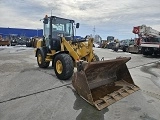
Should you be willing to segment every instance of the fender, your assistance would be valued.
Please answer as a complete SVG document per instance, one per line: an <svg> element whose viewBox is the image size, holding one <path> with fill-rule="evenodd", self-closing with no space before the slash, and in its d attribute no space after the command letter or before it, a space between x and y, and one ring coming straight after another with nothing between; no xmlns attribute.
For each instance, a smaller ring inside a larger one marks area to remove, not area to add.
<svg viewBox="0 0 160 120"><path fill-rule="evenodd" d="M35 52L35 57L37 57L37 52L39 49L44 56L45 58L48 52L47 47L39 47L41 48L37 48Z"/></svg>
<svg viewBox="0 0 160 120"><path fill-rule="evenodd" d="M54 65L53 66L54 61L54 58L59 54L64 53L69 54L69 51L59 51L55 53L52 58L52 68ZM70 57L74 60L72 57L72 56Z"/></svg>

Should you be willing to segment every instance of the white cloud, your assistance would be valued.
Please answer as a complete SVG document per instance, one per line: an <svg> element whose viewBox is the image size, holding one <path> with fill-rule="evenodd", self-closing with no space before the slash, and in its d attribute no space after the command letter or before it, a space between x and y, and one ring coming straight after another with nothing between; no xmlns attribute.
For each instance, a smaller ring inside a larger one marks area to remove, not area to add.
<svg viewBox="0 0 160 120"><path fill-rule="evenodd" d="M132 30L133 26L136 26L144 24L148 25L158 30L160 30L159 22L160 18L159 8L160 4L159 0L145 0L141 1L137 0L115 0L117 1L111 0L70 0L31 0L1 0L0 2L1 12L0 10L1 17L0 22L0 26L7 27L33 28L42 28L42 23L38 20L42 18L47 14L50 15L52 10L53 15L66 18L73 19L77 22L81 23L80 29L78 30L77 34L84 36L87 34L92 34L94 25L96 28L96 32L105 39L109 35L115 35L116 38L122 39L127 38L134 37Z"/></svg>

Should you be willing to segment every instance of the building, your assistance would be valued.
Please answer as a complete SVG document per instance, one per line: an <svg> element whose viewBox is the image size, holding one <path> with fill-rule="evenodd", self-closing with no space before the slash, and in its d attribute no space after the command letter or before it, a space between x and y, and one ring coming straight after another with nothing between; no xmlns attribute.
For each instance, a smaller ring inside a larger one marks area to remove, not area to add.
<svg viewBox="0 0 160 120"><path fill-rule="evenodd" d="M12 34L14 34L18 36L32 37L36 36L41 37L43 36L43 29L30 29L16 28L11 28L7 27L9 28L1 27L0 28L0 35L4 36L2 37L8 36Z"/></svg>
<svg viewBox="0 0 160 120"><path fill-rule="evenodd" d="M98 43L103 39L99 36L101 35L95 35L94 40L94 42Z"/></svg>

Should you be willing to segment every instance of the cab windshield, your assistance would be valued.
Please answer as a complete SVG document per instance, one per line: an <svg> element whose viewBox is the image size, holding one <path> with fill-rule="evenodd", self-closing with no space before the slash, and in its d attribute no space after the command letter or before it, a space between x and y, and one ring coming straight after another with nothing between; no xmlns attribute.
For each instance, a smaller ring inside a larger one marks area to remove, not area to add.
<svg viewBox="0 0 160 120"><path fill-rule="evenodd" d="M72 20L68 20L60 18L54 18L52 21L52 36L55 37L58 35L63 35L65 37L72 37L73 35L73 25L74 21Z"/></svg>

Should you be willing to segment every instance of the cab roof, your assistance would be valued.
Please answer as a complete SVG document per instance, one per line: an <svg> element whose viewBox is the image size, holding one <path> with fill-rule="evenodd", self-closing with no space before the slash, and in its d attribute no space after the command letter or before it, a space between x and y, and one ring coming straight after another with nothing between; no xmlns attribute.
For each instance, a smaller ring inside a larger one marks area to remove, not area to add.
<svg viewBox="0 0 160 120"><path fill-rule="evenodd" d="M51 16L48 18L53 18L51 19L56 18L66 20L73 21L71 22L76 22L74 20L70 19L63 18L55 16Z"/></svg>

